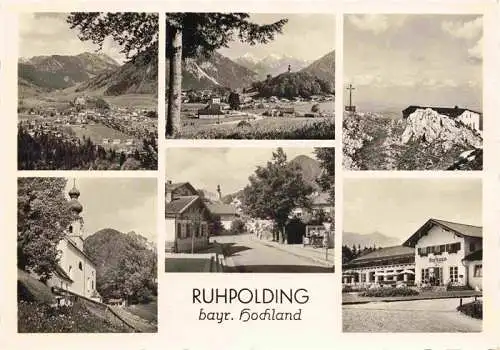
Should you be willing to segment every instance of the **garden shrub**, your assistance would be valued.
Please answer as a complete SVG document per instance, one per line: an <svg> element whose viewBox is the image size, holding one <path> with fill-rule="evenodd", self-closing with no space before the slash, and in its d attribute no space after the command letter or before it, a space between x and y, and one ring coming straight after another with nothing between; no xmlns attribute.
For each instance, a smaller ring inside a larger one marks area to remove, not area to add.
<svg viewBox="0 0 500 350"><path fill-rule="evenodd" d="M419 295L419 292L417 290L405 287L403 288L380 288L370 289L362 293L361 292L361 296L370 297L384 297L407 296L412 296Z"/></svg>
<svg viewBox="0 0 500 350"><path fill-rule="evenodd" d="M482 301L478 300L468 303L467 303L457 307L457 311L464 313L464 314L473 318L479 319L483 320L483 314Z"/></svg>

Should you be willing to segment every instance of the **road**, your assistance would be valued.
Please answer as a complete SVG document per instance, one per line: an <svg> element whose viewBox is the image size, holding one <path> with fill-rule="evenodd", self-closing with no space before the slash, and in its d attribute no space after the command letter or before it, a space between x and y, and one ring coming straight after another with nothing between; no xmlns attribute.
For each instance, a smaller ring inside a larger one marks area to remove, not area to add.
<svg viewBox="0 0 500 350"><path fill-rule="evenodd" d="M297 273L301 272L316 273L321 272L325 273L332 272L332 269L324 266L306 257L301 257L274 247L265 245L264 241L253 240L251 235L245 234L246 235L222 236L216 236L211 239L223 245L229 272L275 273Z"/></svg>
<svg viewBox="0 0 500 350"><path fill-rule="evenodd" d="M459 299L455 298L451 299L440 299L411 301L389 302L374 302L366 304L343 305L343 332L480 332L482 329L482 320L473 319L455 310L459 303ZM473 297L469 300L465 299L463 303L472 301Z"/></svg>

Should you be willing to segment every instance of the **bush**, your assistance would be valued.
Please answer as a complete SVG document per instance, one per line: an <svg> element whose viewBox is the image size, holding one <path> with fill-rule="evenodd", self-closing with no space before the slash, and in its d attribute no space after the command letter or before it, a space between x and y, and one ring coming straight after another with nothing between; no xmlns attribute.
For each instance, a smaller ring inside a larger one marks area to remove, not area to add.
<svg viewBox="0 0 500 350"><path fill-rule="evenodd" d="M483 314L482 301L477 300L479 301L474 301L470 303L464 304L461 306L457 306L457 311L464 313L464 314L473 318L479 319L483 320Z"/></svg>
<svg viewBox="0 0 500 350"><path fill-rule="evenodd" d="M320 105L318 104L314 104L311 109L311 112L316 113L320 112Z"/></svg>
<svg viewBox="0 0 500 350"><path fill-rule="evenodd" d="M232 221L230 230L231 234L240 234L245 232L245 223L240 219L236 219Z"/></svg>
<svg viewBox="0 0 500 350"><path fill-rule="evenodd" d="M361 296L370 297L384 297L405 296L410 296L419 295L418 291L410 288L404 287L402 288L381 288L371 289L361 293Z"/></svg>
<svg viewBox="0 0 500 350"><path fill-rule="evenodd" d="M78 302L71 306L52 307L48 305L34 302L18 301L18 332L23 333L67 333L86 332L90 333L105 332L128 332L128 330L119 328L113 325L108 321L97 317L91 313L83 305Z"/></svg>

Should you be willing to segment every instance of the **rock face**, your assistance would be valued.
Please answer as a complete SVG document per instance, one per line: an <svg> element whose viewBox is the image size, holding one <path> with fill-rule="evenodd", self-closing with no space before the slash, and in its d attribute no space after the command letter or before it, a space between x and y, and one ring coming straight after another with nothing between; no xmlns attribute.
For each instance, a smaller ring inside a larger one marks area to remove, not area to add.
<svg viewBox="0 0 500 350"><path fill-rule="evenodd" d="M459 118L454 119L440 114L431 109L418 109L405 120L397 120L370 113L350 113L345 115L343 123L343 165L345 169L359 170L482 170L482 134Z"/></svg>
<svg viewBox="0 0 500 350"><path fill-rule="evenodd" d="M428 144L438 141L442 142L442 147L446 150L451 149L454 145L459 144L476 148L482 146L482 138L478 132L466 126L461 122L439 114L431 108L425 109L418 109L407 118L406 127L401 137L401 141L404 145L411 141L421 141Z"/></svg>

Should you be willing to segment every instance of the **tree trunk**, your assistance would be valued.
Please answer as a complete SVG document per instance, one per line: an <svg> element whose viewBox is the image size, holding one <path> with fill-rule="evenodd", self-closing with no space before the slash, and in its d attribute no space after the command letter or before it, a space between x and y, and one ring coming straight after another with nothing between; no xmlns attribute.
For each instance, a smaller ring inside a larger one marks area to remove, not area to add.
<svg viewBox="0 0 500 350"><path fill-rule="evenodd" d="M167 25L168 29L167 36L167 40L171 40L171 45L172 51L169 57L169 71L168 94L168 104L166 126L166 135L172 137L176 136L179 131L180 125L181 102L182 84L182 29Z"/></svg>

